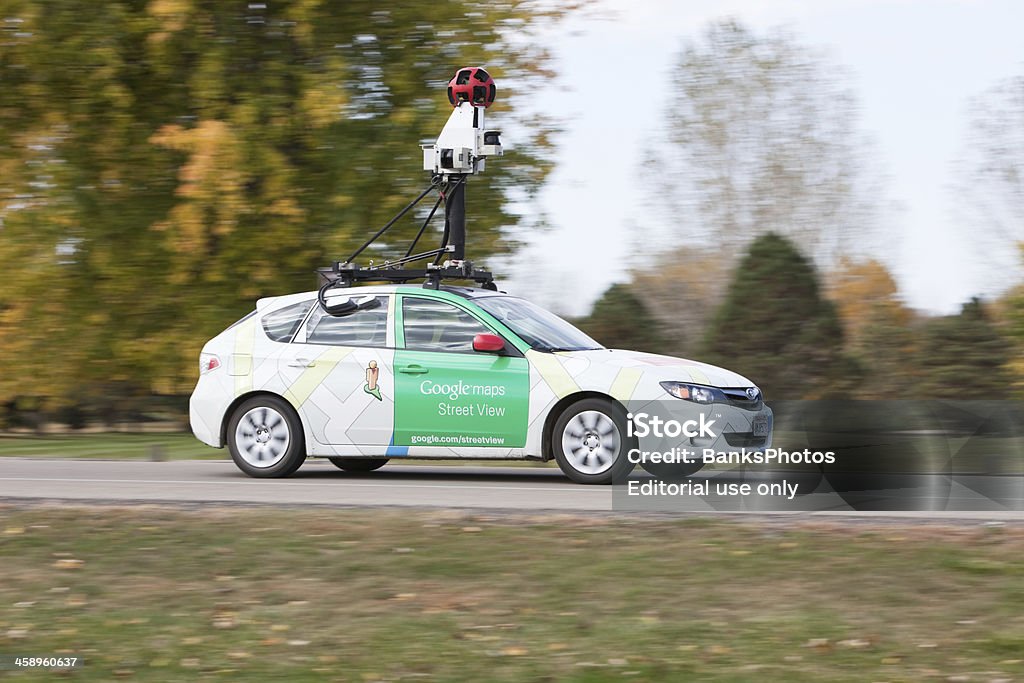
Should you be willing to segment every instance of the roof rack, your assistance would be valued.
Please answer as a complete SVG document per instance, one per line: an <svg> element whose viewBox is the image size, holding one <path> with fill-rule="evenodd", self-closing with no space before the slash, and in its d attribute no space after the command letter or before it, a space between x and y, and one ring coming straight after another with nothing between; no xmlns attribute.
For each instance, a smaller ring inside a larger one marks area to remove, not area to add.
<svg viewBox="0 0 1024 683"><path fill-rule="evenodd" d="M446 250L433 250L415 258L400 259L393 262L385 262L378 266L361 267L350 262L336 262L329 268L320 268L317 272L323 281L325 287L350 287L358 283L385 282L403 284L413 281L424 280L423 288L439 289L442 281L449 280L472 281L486 289L497 291L497 286L494 281L493 274L489 271L476 268L471 261L447 261L443 264L429 264L424 268L405 268L404 264L414 260L420 260L446 251Z"/></svg>

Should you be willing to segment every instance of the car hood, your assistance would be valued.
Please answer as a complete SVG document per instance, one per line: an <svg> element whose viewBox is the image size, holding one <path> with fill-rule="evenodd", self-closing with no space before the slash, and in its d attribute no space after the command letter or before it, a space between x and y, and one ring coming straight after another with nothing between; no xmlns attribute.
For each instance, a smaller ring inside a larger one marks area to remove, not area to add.
<svg viewBox="0 0 1024 683"><path fill-rule="evenodd" d="M645 375L655 376L659 381L689 381L699 384L720 387L745 387L756 386L753 382L735 372L716 366L696 361L656 354L616 349L599 349L582 351L560 352L559 356L582 359L593 363L622 368L634 368L643 371Z"/></svg>

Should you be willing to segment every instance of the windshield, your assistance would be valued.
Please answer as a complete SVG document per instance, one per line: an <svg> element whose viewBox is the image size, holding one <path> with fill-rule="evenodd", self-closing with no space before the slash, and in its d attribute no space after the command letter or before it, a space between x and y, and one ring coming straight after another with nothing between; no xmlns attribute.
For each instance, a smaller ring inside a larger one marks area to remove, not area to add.
<svg viewBox="0 0 1024 683"><path fill-rule="evenodd" d="M476 304L507 326L534 349L541 351L572 351L604 348L600 344L564 320L549 312L522 299L502 296L492 296L473 300Z"/></svg>

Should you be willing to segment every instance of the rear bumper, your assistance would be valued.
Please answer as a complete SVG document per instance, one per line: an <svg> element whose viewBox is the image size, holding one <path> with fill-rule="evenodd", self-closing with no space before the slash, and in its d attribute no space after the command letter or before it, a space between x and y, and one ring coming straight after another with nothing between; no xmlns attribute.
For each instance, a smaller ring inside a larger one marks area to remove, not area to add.
<svg viewBox="0 0 1024 683"><path fill-rule="evenodd" d="M221 438L221 426L228 403L224 400L223 389L218 382L214 380L208 375L202 375L199 379L189 401L189 419L191 430L198 440L212 447L220 448L224 445Z"/></svg>

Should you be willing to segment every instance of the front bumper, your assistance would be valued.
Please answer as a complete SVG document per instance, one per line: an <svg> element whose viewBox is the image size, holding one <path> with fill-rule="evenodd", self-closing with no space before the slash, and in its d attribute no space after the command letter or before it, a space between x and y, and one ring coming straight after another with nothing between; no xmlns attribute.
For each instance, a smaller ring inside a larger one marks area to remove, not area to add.
<svg viewBox="0 0 1024 683"><path fill-rule="evenodd" d="M637 406L627 406L631 414L656 415L667 428L669 420L681 424L703 423L709 426L707 432L697 435L681 434L672 429L635 431L639 451L650 453L685 452L699 457L711 453L743 452L748 453L762 452L772 446L774 419L772 409L762 403L754 410L739 407L725 403L698 404L678 399L670 399Z"/></svg>

